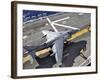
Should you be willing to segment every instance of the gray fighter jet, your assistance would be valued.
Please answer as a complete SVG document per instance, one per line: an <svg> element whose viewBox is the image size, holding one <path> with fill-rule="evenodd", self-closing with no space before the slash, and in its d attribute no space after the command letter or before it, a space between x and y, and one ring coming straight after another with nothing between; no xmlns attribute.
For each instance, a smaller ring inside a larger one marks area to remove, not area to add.
<svg viewBox="0 0 100 80"><path fill-rule="evenodd" d="M50 47L48 46L52 45L52 50L53 54L52 52L51 56L54 55L55 55L56 62L56 66L58 66L62 65L62 59L63 51L64 41L65 41L70 37L71 37L72 34L71 33L79 30L79 29L74 27L63 25L56 23L56 22L60 20L54 21L52 21L48 18L47 17L48 24L52 26L51 27L55 30L54 31L44 30L41 32L45 35L42 37L46 37L47 41L38 46L34 47L36 48L32 47L34 48L31 47L31 51L29 46L27 46L23 47L28 50L34 60L35 58L35 51L40 49L41 47L41 49L43 48ZM54 25L55 25L67 28L67 30L65 31L58 31ZM34 56L33 54L34 52Z"/></svg>

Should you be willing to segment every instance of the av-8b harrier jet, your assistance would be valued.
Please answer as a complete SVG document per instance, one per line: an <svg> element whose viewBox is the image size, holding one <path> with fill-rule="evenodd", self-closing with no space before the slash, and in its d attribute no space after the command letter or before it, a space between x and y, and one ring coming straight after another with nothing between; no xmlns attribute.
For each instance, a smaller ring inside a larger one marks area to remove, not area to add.
<svg viewBox="0 0 100 80"><path fill-rule="evenodd" d="M64 25L60 25L53 21L51 21L48 17L47 20L49 24L50 26L51 24L51 26L54 30L55 31L44 30L41 32L45 35L42 37L46 37L47 41L41 44L42 45L34 46L24 46L24 48L30 52L27 52L31 55L33 60L35 59L35 52L38 50L44 49L51 46L52 44L52 52L51 56L54 55L55 55L56 62L56 66L61 66L62 65L62 61L63 51L64 41L65 41L69 38L71 37L72 33L77 31L80 29L73 27ZM58 31L54 25L56 25L67 28L67 30L65 31Z"/></svg>

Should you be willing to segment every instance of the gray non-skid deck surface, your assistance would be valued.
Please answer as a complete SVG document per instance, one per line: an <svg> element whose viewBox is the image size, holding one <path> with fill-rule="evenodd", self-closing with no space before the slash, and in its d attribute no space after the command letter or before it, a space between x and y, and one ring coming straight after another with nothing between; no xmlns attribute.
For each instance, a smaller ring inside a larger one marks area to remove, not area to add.
<svg viewBox="0 0 100 80"><path fill-rule="evenodd" d="M34 23L34 22L27 23L26 26L24 23L23 30L23 36L29 36L25 39L23 39L23 45L38 45L46 41L46 40L45 38L41 38L43 35L41 31L44 30L49 30L53 28L48 24L46 19L42 20L40 20ZM89 24L91 23L90 20L91 14L87 13L79 14L81 13L60 13L57 15L49 17L51 21L57 20L62 18L69 17L71 18L61 21L60 21L56 23L63 24L69 26L76 27L82 29L80 28L84 28L84 26ZM78 38L75 40L73 41L86 40L88 42L87 47L88 45L87 50L84 54L88 57L89 55L90 57L90 33L89 33L85 35L79 38ZM75 62L74 61L73 66L79 66L84 60L79 56L74 60ZM23 68L26 69L30 69L34 67L33 65L30 65L30 63L26 63L28 64L24 64ZM56 27L59 31L66 30L68 29L64 28L63 28L59 26L56 26Z"/></svg>
<svg viewBox="0 0 100 80"><path fill-rule="evenodd" d="M48 30L52 29L53 30L51 26L48 24L46 19L42 19L44 20L40 20L34 23L34 22L29 23L25 25L24 24L23 32L23 36L25 36L25 35L29 37L25 39L24 38L23 43L25 45L39 45L41 43L46 41L46 39L43 39L41 38L43 35L41 31L44 30ZM50 20L54 21L55 20L61 19L66 17L70 17L71 18L62 21L56 22L62 24L69 26L75 27L78 28L82 28L86 25L90 24L90 19L91 21L90 16L92 16L88 13L85 13L80 15L80 13L63 13L61 14L60 12L60 14L53 16L50 17ZM67 30L67 28L65 28L58 26L54 26L59 30L57 31Z"/></svg>

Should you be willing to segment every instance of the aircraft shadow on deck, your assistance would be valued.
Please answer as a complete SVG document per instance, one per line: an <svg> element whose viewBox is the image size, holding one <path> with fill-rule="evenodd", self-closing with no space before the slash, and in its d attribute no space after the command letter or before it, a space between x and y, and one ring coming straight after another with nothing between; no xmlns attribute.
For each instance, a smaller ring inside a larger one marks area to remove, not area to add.
<svg viewBox="0 0 100 80"><path fill-rule="evenodd" d="M74 62L75 58L80 55L80 51L85 48L86 48L87 41L85 40L81 40L83 41L73 42L69 42L68 44L64 44L64 50L62 62L62 66L60 67L72 67ZM47 56L43 58L36 57L37 63L38 61L39 66L35 68L49 68L53 67L53 66L56 62L54 54L53 56L47 55L49 56Z"/></svg>

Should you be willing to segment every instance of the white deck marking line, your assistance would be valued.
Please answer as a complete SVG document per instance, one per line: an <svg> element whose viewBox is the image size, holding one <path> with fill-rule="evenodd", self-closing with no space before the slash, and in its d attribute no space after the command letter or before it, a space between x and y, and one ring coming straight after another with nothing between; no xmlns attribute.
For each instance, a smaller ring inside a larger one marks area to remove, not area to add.
<svg viewBox="0 0 100 80"><path fill-rule="evenodd" d="M91 62L91 57L89 55L88 59L83 62L80 66L84 66L85 64L89 64L90 60Z"/></svg>
<svg viewBox="0 0 100 80"><path fill-rule="evenodd" d="M23 39L25 39L29 36L23 36Z"/></svg>
<svg viewBox="0 0 100 80"><path fill-rule="evenodd" d="M80 13L77 15L84 15L84 13Z"/></svg>
<svg viewBox="0 0 100 80"><path fill-rule="evenodd" d="M55 32L59 32L58 31L53 24L49 18L47 18L47 20L54 30Z"/></svg>
<svg viewBox="0 0 100 80"><path fill-rule="evenodd" d="M67 28L70 28L75 30L79 30L81 29L77 28L65 25L56 23L52 23L55 25Z"/></svg>
<svg viewBox="0 0 100 80"><path fill-rule="evenodd" d="M61 19L59 19L51 22L55 23L63 20L65 20L71 18L69 16Z"/></svg>

